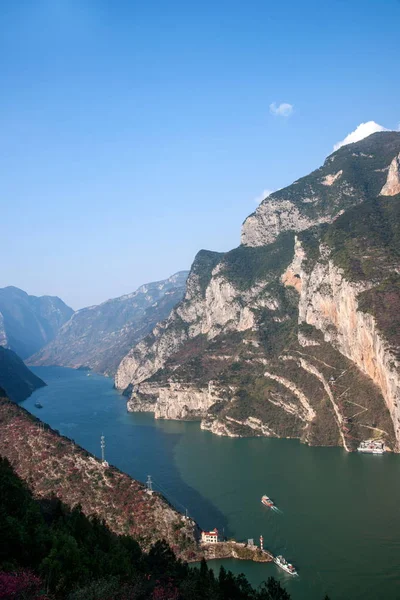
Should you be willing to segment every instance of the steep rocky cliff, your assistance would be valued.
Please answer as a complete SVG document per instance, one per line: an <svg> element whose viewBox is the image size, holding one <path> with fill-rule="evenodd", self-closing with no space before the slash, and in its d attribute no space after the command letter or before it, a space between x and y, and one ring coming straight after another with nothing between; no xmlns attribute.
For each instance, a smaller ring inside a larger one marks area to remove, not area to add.
<svg viewBox="0 0 400 600"><path fill-rule="evenodd" d="M46 296L38 297L29 295L25 292L15 287L10 286L0 289L0 345L12 350L24 359L40 349L54 338L60 328L73 315L73 310L57 297Z"/></svg>
<svg viewBox="0 0 400 600"><path fill-rule="evenodd" d="M172 309L183 298L188 272L182 271L165 280L151 283L142 286L133 293L109 300L97 306L88 307L74 313L71 318L60 330L55 339L27 361L30 365L55 365L73 367L86 366L98 372L113 375L123 357L131 347L152 330L156 323L166 318Z"/></svg>
<svg viewBox="0 0 400 600"><path fill-rule="evenodd" d="M400 216L399 171L400 133L383 132L341 148L326 159L323 167L265 199L243 225L241 247L224 254L201 251L196 257L189 276L185 296L165 322L160 324L123 359L116 375L116 386L128 394L128 409L152 411L157 418L200 419L201 427L222 435L267 435L283 437L297 437L310 444L341 445L348 450L354 449L361 438L384 437L388 448L398 450L400 442L400 386L399 363L400 333Z"/></svg>
<svg viewBox="0 0 400 600"><path fill-rule="evenodd" d="M42 380L29 370L21 359L12 351L4 348L0 346L0 388L4 389L10 399L16 402L21 402L31 395L33 391L46 385Z"/></svg>
<svg viewBox="0 0 400 600"><path fill-rule="evenodd" d="M345 146L328 157L323 166L289 186L270 195L259 205L256 211L245 220L242 228L241 243L247 246L258 246L271 243L283 231L293 231L298 232L323 223L331 223L346 210L380 193L391 195L399 192L399 182L398 133L389 132L380 138L374 134L358 143Z"/></svg>

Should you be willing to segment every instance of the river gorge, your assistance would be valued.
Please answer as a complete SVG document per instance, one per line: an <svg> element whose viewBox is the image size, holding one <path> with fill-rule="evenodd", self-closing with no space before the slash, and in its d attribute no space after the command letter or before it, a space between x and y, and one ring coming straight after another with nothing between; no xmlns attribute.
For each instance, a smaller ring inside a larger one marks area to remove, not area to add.
<svg viewBox="0 0 400 600"><path fill-rule="evenodd" d="M34 393L22 406L94 454L100 456L100 435L105 435L107 461L143 482L151 474L155 486L178 510L186 511L205 529L216 527L227 536L242 540L264 536L264 546L275 554L282 554L299 568L299 578L291 578L273 565L232 560L211 562L217 568L222 564L236 573L243 572L255 586L272 575L280 580L295 600L321 600L326 593L334 600L374 600L379 597L395 598L400 581L400 521L397 516L400 499L400 457L396 455L372 456L346 452L341 448L308 447L294 440L259 438L222 438L200 428L199 423L155 420L153 415L127 412L125 400L113 387L112 380L93 373L58 367L37 367L32 370L48 384ZM282 512L276 514L260 504L262 493L271 496ZM38 401L44 408L34 407Z"/></svg>

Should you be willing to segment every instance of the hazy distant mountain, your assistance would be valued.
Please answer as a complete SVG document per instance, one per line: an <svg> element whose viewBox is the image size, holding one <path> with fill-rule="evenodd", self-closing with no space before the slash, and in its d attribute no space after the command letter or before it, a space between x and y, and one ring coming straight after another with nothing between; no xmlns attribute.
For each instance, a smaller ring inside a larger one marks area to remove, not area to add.
<svg viewBox="0 0 400 600"><path fill-rule="evenodd" d="M33 354L54 338L59 329L73 314L73 310L57 297L46 296L38 297L29 295L19 288L11 286L0 289L0 345L14 351L23 359Z"/></svg>
<svg viewBox="0 0 400 600"><path fill-rule="evenodd" d="M45 385L43 381L29 370L24 363L13 351L0 347L0 388L4 389L11 400L18 402L25 400L35 390Z"/></svg>
<svg viewBox="0 0 400 600"><path fill-rule="evenodd" d="M61 329L55 339L27 361L30 365L56 365L74 367L86 366L96 371L110 375L114 374L121 360L133 345L149 333L158 322L166 318L174 306L182 299L185 289L188 272L182 271L165 280L144 285L133 293L109 300L99 305L78 310Z"/></svg>

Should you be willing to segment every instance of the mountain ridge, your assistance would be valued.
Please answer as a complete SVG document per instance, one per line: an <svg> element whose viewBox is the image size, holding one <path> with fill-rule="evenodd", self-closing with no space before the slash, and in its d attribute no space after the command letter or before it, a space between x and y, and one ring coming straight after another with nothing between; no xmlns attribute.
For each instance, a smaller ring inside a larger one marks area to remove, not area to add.
<svg viewBox="0 0 400 600"><path fill-rule="evenodd" d="M0 345L11 349L24 359L38 350L54 338L59 328L69 319L73 312L61 299L55 296L34 296L14 286L8 286L0 289Z"/></svg>
<svg viewBox="0 0 400 600"><path fill-rule="evenodd" d="M76 368L87 367L107 375L114 375L120 361L129 349L133 345L148 333L158 321L164 319L183 295L188 271L180 271L166 279L145 284L133 292L75 312L59 331L56 337L37 353L28 358L27 365L56 365Z"/></svg>
<svg viewBox="0 0 400 600"><path fill-rule="evenodd" d="M363 202L367 198L377 196L384 188L391 162L398 151L398 132L377 132L358 142L346 145L335 151L327 157L322 166L288 186L272 193L262 201L255 211L245 219L242 225L241 244L252 246L265 245L273 241L278 233L289 230L298 232L323 223L331 223L348 209ZM376 157L371 153L375 140L385 139L383 155ZM359 186L361 173L363 180Z"/></svg>
<svg viewBox="0 0 400 600"><path fill-rule="evenodd" d="M400 373L395 351L375 311L384 296L392 298L392 310L385 316L386 330L396 325L394 314L399 297L394 280L400 268L399 194L386 195L388 179L392 193L400 181L394 161L400 152L400 132L382 132L341 148L326 158L323 166L264 200L253 214L244 221L241 246L227 253L199 253L193 263L184 297L165 322L161 323L122 360L115 379L116 386L129 395L128 410L153 412L157 418L201 419L201 427L222 435L271 435L279 437L297 437L311 444L340 445L349 451L368 435L384 435L388 448L398 450L400 441ZM363 398L363 409L358 416L352 415L361 390Z"/></svg>
<svg viewBox="0 0 400 600"><path fill-rule="evenodd" d="M46 385L45 382L35 375L13 351L0 346L0 386L7 394L10 399L15 402L21 402L31 395L35 390Z"/></svg>

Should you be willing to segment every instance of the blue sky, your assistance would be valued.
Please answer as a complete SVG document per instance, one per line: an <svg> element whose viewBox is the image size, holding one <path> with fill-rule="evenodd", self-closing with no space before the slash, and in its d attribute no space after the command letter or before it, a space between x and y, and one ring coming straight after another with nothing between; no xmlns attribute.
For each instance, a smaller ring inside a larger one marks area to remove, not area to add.
<svg viewBox="0 0 400 600"><path fill-rule="evenodd" d="M2 247L0 286L15 285L33 294L57 294L75 309L129 292L145 282L164 278L176 271L189 268L195 253L202 248L225 251L239 244L241 223L256 207L256 199L264 189L279 189L320 165L332 148L361 122L373 120L390 129L397 129L400 119L399 37L400 1L336 0L321 2L215 1L189 2L181 0L137 2L133 0L2 0L0 7L0 188ZM270 113L270 104L291 104L293 113L286 117Z"/></svg>

